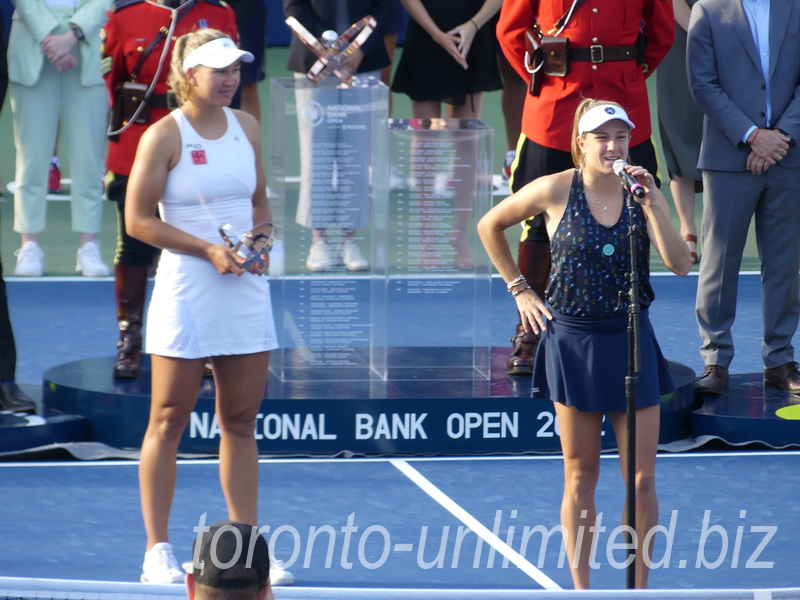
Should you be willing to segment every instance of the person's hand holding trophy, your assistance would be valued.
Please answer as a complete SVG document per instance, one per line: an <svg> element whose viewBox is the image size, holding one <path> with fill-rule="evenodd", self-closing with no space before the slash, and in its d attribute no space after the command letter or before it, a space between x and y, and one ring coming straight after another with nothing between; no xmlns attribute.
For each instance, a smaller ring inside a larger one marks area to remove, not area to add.
<svg viewBox="0 0 800 600"><path fill-rule="evenodd" d="M250 230L240 234L231 224L223 223L219 228L219 232L223 240L240 259L240 266L250 272L262 276L267 270L269 263L269 254L277 234L276 227L270 222L264 222L255 226Z"/></svg>

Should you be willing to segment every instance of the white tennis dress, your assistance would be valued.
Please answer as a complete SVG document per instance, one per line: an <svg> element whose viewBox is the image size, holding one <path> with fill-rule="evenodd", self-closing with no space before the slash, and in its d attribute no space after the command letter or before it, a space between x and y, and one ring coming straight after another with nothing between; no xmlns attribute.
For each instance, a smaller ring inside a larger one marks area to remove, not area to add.
<svg viewBox="0 0 800 600"><path fill-rule="evenodd" d="M278 348L267 278L250 273L220 275L209 260L165 250L161 255L147 317L145 352L156 355L191 359L225 355L250 354ZM171 113L179 128L182 148L180 161L169 173L159 208L162 220L183 231L214 244L223 243L217 228L223 223L229 223L240 233L253 228L252 199L256 184L255 152L234 114L226 107L227 131L220 139L207 140L197 133L179 108Z"/></svg>

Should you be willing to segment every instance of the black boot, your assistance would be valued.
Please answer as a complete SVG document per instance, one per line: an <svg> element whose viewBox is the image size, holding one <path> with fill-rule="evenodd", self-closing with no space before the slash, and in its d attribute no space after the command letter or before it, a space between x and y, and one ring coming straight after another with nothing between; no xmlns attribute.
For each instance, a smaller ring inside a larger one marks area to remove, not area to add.
<svg viewBox="0 0 800 600"><path fill-rule="evenodd" d="M15 412L19 412L36 413L35 404L17 385L13 380L9 380L2 383L0 387L0 409L5 410L9 410Z"/></svg>
<svg viewBox="0 0 800 600"><path fill-rule="evenodd" d="M528 284L537 295L543 299L550 273L550 248L548 243L532 242L519 242L518 265ZM506 371L508 375L525 376L531 376L533 372L533 362L539 339L537 334L524 332L521 321L516 326L515 336L511 338L513 345L512 351L507 360Z"/></svg>
<svg viewBox="0 0 800 600"><path fill-rule="evenodd" d="M521 322L516 325L516 334L511 340L513 343L512 351L507 361L506 371L508 375L525 376L531 376L533 372L533 363L539 339L537 335L533 333L526 333L522 328Z"/></svg>
<svg viewBox="0 0 800 600"><path fill-rule="evenodd" d="M120 333L120 340L117 345L117 358L113 368L113 376L117 379L133 379L138 377L141 364L142 350L142 327L148 272L148 267L125 265L115 265L115 292L117 303L117 316Z"/></svg>

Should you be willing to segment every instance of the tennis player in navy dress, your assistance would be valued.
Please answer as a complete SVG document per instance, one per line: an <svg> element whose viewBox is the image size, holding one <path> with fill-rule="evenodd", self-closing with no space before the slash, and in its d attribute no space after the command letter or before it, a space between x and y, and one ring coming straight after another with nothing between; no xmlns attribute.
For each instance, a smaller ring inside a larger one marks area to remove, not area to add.
<svg viewBox="0 0 800 600"><path fill-rule="evenodd" d="M575 589L589 588L592 533L588 533L596 518L594 494L599 474L602 420L607 412L618 440L621 467L626 462L626 402L624 384L627 367L627 301L619 301L619 292L628 290L627 278L631 261L627 193L613 169L614 161L627 160L631 129L635 127L620 104L585 99L576 112L573 129L572 154L575 168L535 180L493 208L480 221L477 229L489 255L514 296L525 330L542 334L534 365L532 396L553 399L560 429L565 469L565 488L560 512ZM632 207L638 238L635 249L641 286L641 342L643 363L637 398L636 481L636 530L639 541L659 522L654 473L659 427L660 397L675 389L646 312L655 296L649 282L649 250L652 245L672 272L685 276L692 266L688 247L672 225L668 205L649 172L638 165L625 168L643 186L646 193ZM543 214L551 243L552 267L545 300L529 288L512 256L503 231L537 214ZM636 553L636 586L647 587L648 570L643 555L652 552L652 546Z"/></svg>

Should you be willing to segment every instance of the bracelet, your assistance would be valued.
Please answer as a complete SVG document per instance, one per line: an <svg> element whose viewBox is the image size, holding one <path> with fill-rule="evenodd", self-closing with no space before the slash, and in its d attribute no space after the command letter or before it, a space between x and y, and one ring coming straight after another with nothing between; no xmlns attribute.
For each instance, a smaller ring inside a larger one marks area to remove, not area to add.
<svg viewBox="0 0 800 600"><path fill-rule="evenodd" d="M752 144L755 140L757 137L759 131L758 127L756 130L755 128L755 133L750 141L747 142L748 145L752 145Z"/></svg>
<svg viewBox="0 0 800 600"><path fill-rule="evenodd" d="M526 286L518 290L511 292L512 296L515 298L521 293L526 290L532 289L531 286L527 285Z"/></svg>
<svg viewBox="0 0 800 600"><path fill-rule="evenodd" d="M509 292L513 289L512 288L522 283L526 282L525 276L521 274L513 280L507 284L507 289Z"/></svg>
<svg viewBox="0 0 800 600"><path fill-rule="evenodd" d="M476 33L480 29L471 17L469 20L469 22L470 22L475 26L476 30Z"/></svg>

